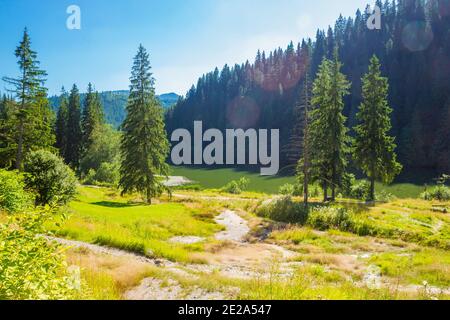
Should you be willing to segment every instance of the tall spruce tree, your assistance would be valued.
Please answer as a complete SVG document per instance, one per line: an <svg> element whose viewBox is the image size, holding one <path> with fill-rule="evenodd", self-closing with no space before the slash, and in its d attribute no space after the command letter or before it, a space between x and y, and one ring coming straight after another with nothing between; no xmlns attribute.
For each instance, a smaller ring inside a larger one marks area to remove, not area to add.
<svg viewBox="0 0 450 320"><path fill-rule="evenodd" d="M297 177L303 188L304 204L308 206L309 200L309 185L311 181L311 148L310 125L310 116L312 111L311 102L311 84L309 74L309 72L306 72L305 79L302 88L300 103L298 112L301 114L300 119L301 133L300 138L301 157L297 165Z"/></svg>
<svg viewBox="0 0 450 320"><path fill-rule="evenodd" d="M319 181L323 189L324 201L328 201L328 187L331 180L330 173L330 163L328 139L328 120L327 113L330 103L330 98L329 94L331 89L331 62L324 58L319 68L313 84L311 103L313 107L310 113L310 123L309 132L312 147L310 156L311 172L310 181Z"/></svg>
<svg viewBox="0 0 450 320"><path fill-rule="evenodd" d="M104 117L103 109L97 92L94 92L93 85L89 83L84 105L82 119L83 146L82 147L83 151L88 150L92 142L92 137L94 130L105 122Z"/></svg>
<svg viewBox="0 0 450 320"><path fill-rule="evenodd" d="M81 111L80 98L79 91L76 85L74 84L71 90L69 98L68 110L67 129L67 147L65 157L66 162L75 170L78 170L81 157L82 145Z"/></svg>
<svg viewBox="0 0 450 320"><path fill-rule="evenodd" d="M350 140L348 134L348 129L346 126L346 122L347 118L343 115L344 109L344 97L349 94L350 83L341 71L342 67L342 63L339 61L338 48L335 46L333 61L331 64L331 85L329 94L330 104L327 111L328 125L326 129L328 135L330 158L332 200L334 201L336 197L336 191L337 187L341 186L343 176L345 172L347 164L347 156L350 150L349 149Z"/></svg>
<svg viewBox="0 0 450 320"><path fill-rule="evenodd" d="M369 178L370 182L370 200L375 200L375 181L380 181L384 183L391 183L396 176L401 172L402 166L397 162L395 150L396 146L394 137L388 136L391 129L391 121L390 116L393 110L389 107L387 99L389 87L387 78L381 76L381 66L377 57L373 56L370 61L369 71L363 78L363 83L362 94L363 100L360 106L357 116L359 123L354 129L356 133L354 151L356 162L359 166Z"/></svg>
<svg viewBox="0 0 450 320"><path fill-rule="evenodd" d="M12 92L14 92L18 102L13 117L15 123L14 142L14 147L16 151L15 167L19 170L23 170L23 159L28 151L38 148L50 148L54 143L54 137L52 133L52 116L49 103L47 99L47 91L44 87L46 72L39 68L39 62L37 59L37 53L31 49L31 41L27 30L25 28L21 42L15 51L15 55L18 59L20 74L17 78L4 77L3 80L13 87Z"/></svg>
<svg viewBox="0 0 450 320"><path fill-rule="evenodd" d="M312 103L315 107L311 114L311 126L310 131L313 149L311 153L311 163L317 180L321 181L324 193L324 201L328 200L328 196L327 192L330 186L332 192L331 200L335 200L336 194L336 188L341 185L342 177L345 172L347 162L346 157L349 150L349 140L347 127L345 126L346 118L343 114L344 103L343 98L348 92L350 85L345 76L340 71L342 65L338 59L337 48L334 55L334 61L324 59L320 67L315 81L313 85L313 92Z"/></svg>
<svg viewBox="0 0 450 320"><path fill-rule="evenodd" d="M152 198L161 195L165 188L160 176L168 176L168 166L166 161L169 151L169 146L163 120L163 113L155 94L153 78L148 54L144 47L140 45L132 68L130 94L127 109L127 116L123 124L123 134L121 145L122 161L120 171L121 175L120 184L123 194L136 191L142 193L146 198L147 203L151 204Z"/></svg>

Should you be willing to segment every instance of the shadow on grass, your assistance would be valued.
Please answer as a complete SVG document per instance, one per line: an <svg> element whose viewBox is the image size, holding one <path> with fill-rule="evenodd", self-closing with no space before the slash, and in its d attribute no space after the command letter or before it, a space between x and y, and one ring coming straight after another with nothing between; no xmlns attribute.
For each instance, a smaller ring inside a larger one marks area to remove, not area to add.
<svg viewBox="0 0 450 320"><path fill-rule="evenodd" d="M122 208L135 207L140 205L142 204L134 203L123 203L108 201L103 201L99 202L91 203L94 205L111 208Z"/></svg>

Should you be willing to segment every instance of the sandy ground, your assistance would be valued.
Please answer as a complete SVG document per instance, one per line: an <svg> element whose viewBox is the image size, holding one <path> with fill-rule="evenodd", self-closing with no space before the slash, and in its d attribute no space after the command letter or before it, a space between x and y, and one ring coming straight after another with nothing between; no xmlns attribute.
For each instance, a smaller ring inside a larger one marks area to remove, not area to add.
<svg viewBox="0 0 450 320"><path fill-rule="evenodd" d="M169 176L167 180L164 183L165 186L170 187L176 187L190 184L193 182L185 177L179 176Z"/></svg>

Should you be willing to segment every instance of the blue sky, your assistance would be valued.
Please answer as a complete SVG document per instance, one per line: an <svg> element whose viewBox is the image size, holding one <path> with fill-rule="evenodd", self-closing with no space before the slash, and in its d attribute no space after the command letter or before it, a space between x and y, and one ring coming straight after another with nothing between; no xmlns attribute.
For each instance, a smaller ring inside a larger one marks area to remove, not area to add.
<svg viewBox="0 0 450 320"><path fill-rule="evenodd" d="M93 82L98 91L127 89L132 60L141 42L149 51L158 93L174 92L184 95L202 74L224 65L244 62L248 59L252 62L258 49L269 51L279 46L286 47L290 40L297 42L304 37L314 37L317 28L325 28L334 22L340 13L346 16L353 16L357 8L364 8L368 0L346 0L340 1L324 0L114 0L0 0L0 76L14 76L18 73L14 52L25 26L29 29L32 41L42 66L49 73L47 84L50 94L58 93L62 85L69 89L74 82L84 91L89 81ZM70 30L66 29L67 7L74 4L81 8L81 30ZM1 82L0 91L4 91L5 85Z"/></svg>

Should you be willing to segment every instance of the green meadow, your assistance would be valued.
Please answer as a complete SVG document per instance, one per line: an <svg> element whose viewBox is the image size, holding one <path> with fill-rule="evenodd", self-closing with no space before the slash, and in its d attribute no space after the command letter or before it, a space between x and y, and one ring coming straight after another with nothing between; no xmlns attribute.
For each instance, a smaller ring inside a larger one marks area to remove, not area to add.
<svg viewBox="0 0 450 320"><path fill-rule="evenodd" d="M181 167L171 166L171 175L178 176L183 176L206 189L219 189L228 183L233 180L238 180L243 177L249 178L250 183L247 191L266 193L269 194L277 194L280 187L287 183L294 184L296 180L294 176L262 176L257 172L242 171L230 168L218 169L212 169ZM419 183L395 183L391 185L385 185L377 183L376 188L378 192L385 191L399 198L417 198L425 189L424 185Z"/></svg>
<svg viewBox="0 0 450 320"><path fill-rule="evenodd" d="M95 244L113 247L133 252L150 257L165 258L173 261L192 262L200 262L192 254L203 249L203 244L194 244L186 245L171 243L170 238L177 236L195 236L207 238L222 229L211 220L215 215L206 213L199 208L190 208L178 203L164 203L147 206L132 199L120 197L117 191L106 189L87 187L81 187L78 198L69 205L70 217L62 226L53 229L57 235L69 239L83 241ZM209 212L214 212L212 207Z"/></svg>

